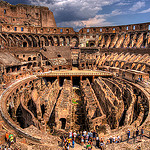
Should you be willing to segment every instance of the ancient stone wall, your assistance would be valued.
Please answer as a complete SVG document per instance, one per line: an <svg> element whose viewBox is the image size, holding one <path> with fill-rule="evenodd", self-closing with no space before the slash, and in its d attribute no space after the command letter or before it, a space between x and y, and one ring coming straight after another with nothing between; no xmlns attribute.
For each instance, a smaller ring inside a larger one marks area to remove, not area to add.
<svg viewBox="0 0 150 150"><path fill-rule="evenodd" d="M7 30L10 31L11 31L11 27L8 25L21 25L20 29L23 31L24 30L24 26L31 26L48 27L56 27L55 19L54 18L53 14L47 7L33 6L20 4L16 5L12 5L4 1L1 1L0 4L0 22L3 24L7 24ZM14 27L14 30L18 31L17 27Z"/></svg>

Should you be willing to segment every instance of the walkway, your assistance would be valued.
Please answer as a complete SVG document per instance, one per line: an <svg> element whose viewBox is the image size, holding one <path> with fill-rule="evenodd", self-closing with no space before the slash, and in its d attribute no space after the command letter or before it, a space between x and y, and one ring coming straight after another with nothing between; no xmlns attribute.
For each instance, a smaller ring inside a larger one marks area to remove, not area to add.
<svg viewBox="0 0 150 150"><path fill-rule="evenodd" d="M74 148L70 148L70 150L86 150L86 147L84 146L78 145L80 144L75 143L75 147ZM93 146L92 150L98 150Z"/></svg>

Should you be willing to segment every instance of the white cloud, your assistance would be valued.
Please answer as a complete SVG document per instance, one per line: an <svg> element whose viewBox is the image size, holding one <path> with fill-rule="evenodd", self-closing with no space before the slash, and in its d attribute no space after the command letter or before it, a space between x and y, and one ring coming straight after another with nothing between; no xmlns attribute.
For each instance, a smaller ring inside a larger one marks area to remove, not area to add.
<svg viewBox="0 0 150 150"><path fill-rule="evenodd" d="M132 11L138 11L136 10L143 8L141 7L145 7L145 2L143 1L139 1L133 5L129 10Z"/></svg>
<svg viewBox="0 0 150 150"><path fill-rule="evenodd" d="M120 0L29 0L31 4L35 5L46 6L50 8L50 10L54 12L55 17L55 19L56 17L58 22L63 20L63 19L67 21L69 20L72 21L81 20L85 20L89 18L94 17L97 15L98 11L102 10L103 5L104 6L111 5L117 2L120 2Z"/></svg>
<svg viewBox="0 0 150 150"><path fill-rule="evenodd" d="M129 5L131 3L127 3L121 2L116 5L118 6L122 6Z"/></svg>
<svg viewBox="0 0 150 150"><path fill-rule="evenodd" d="M149 13L150 12L150 8L145 10L144 10L139 13Z"/></svg>

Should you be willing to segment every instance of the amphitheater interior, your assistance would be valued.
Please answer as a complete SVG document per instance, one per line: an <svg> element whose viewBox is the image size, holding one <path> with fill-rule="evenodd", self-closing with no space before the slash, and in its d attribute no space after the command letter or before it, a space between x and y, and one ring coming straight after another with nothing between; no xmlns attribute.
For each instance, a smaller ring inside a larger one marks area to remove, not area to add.
<svg viewBox="0 0 150 150"><path fill-rule="evenodd" d="M57 27L55 21L53 14L49 9L45 7L22 5L23 4L13 5L1 0L0 5L0 82L0 132L0 144L5 144L5 132L12 132L17 138L16 146L26 149L48 149L59 150L60 135L65 135L71 130L76 130L80 131L85 130L89 131L94 130L102 137L106 140L109 136L120 135L123 142L127 139L126 132L129 128L132 136L138 126L139 129L144 128L144 134L145 138L140 143L145 149L150 148L149 142L150 134L150 74L150 23L135 24L119 26L81 28L79 32L75 32L73 28L69 28ZM125 145L125 141L118 149L123 149L121 146L131 147L132 144ZM110 147L105 149L114 149Z"/></svg>

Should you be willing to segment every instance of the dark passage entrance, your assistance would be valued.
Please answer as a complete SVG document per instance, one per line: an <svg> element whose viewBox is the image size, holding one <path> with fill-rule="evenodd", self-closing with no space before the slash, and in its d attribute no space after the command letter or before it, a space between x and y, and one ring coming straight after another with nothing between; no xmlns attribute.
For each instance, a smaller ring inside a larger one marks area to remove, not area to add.
<svg viewBox="0 0 150 150"><path fill-rule="evenodd" d="M80 77L73 77L73 85L74 87L78 87L80 84Z"/></svg>
<svg viewBox="0 0 150 150"><path fill-rule="evenodd" d="M48 81L46 82L50 81L52 85L52 83L58 78L56 77L50 77L48 78L44 78Z"/></svg>
<svg viewBox="0 0 150 150"><path fill-rule="evenodd" d="M70 80L70 77L59 77L59 85L62 86L63 86L64 79Z"/></svg>
<svg viewBox="0 0 150 150"><path fill-rule="evenodd" d="M61 129L65 129L66 123L66 119L65 118L61 118L60 120L62 124Z"/></svg>

